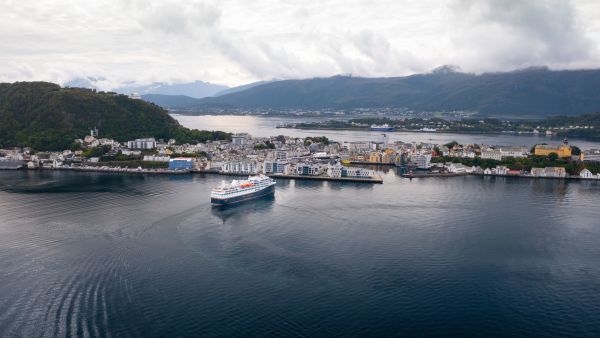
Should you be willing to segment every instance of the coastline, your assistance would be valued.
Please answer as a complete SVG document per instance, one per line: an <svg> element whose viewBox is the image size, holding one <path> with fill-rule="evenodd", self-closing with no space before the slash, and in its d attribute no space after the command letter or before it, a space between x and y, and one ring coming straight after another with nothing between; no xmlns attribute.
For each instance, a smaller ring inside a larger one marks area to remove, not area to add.
<svg viewBox="0 0 600 338"><path fill-rule="evenodd" d="M243 173L227 173L214 170L184 170L154 169L144 169L140 170L134 169L123 169L111 168L107 169L93 168L37 168L33 169L29 168L3 170L6 171L17 171L21 170L30 171L60 171L83 172L94 172L98 173L148 175L161 175L208 174L224 176L229 176L246 177L253 174ZM435 173L431 174L407 174L399 175L400 177L409 179L418 178L449 178L465 176L492 177L504 177L526 179L543 179L560 180L583 181L596 181L600 182L600 179L595 177L589 178L573 175L562 177L519 175L509 175L474 173ZM278 174L267 174L270 178L326 181L383 184L384 180L379 176L371 178L338 177L318 176L288 175ZM376 164L372 163L352 162L356 164L365 164L390 166L390 164Z"/></svg>

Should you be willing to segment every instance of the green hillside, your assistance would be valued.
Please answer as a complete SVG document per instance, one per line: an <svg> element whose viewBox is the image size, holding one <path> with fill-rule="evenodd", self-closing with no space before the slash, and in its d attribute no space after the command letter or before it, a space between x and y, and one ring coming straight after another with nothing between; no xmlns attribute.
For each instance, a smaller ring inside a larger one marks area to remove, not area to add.
<svg viewBox="0 0 600 338"><path fill-rule="evenodd" d="M89 89L75 88L62 88L55 84L44 82L18 82L14 83L0 83L0 147L28 146L38 150L55 150L68 148L74 139L83 137L88 134L90 129L96 127L100 130L101 137L111 138L121 142L140 137L174 138L181 142L195 143L213 139L221 139L229 137L228 133L191 130L183 127L163 109L156 105L140 100L131 99L126 96L113 93L98 92Z"/></svg>
<svg viewBox="0 0 600 338"><path fill-rule="evenodd" d="M600 70L555 71L544 68L534 68L514 72L474 74L461 73L446 69L426 74L389 78L366 78L342 76L301 80L287 80L268 83L250 88L246 90L217 97L209 97L196 101L195 107L199 109L224 108L284 108L315 109L326 108L347 109L358 108L401 107L419 111L451 111L455 110L476 111L484 115L493 116L511 115L524 116L576 115L600 111L600 96L597 91L600 86Z"/></svg>

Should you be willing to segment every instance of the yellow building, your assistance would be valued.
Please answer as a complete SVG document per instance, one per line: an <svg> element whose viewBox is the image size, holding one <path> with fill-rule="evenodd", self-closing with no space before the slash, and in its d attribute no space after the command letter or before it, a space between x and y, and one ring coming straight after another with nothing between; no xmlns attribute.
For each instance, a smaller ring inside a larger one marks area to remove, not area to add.
<svg viewBox="0 0 600 338"><path fill-rule="evenodd" d="M565 145L562 144L558 145L536 145L534 150L534 154L538 156L546 156L552 153L556 153L560 159L561 158L569 157L572 155L570 146Z"/></svg>
<svg viewBox="0 0 600 338"><path fill-rule="evenodd" d="M369 158L369 162L374 163L381 163L382 161L381 153L373 152L375 153L371 153Z"/></svg>

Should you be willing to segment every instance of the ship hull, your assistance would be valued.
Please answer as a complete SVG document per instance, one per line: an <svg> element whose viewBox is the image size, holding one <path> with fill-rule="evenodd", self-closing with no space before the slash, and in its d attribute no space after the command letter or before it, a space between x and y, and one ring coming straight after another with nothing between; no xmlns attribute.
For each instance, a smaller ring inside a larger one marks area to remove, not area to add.
<svg viewBox="0 0 600 338"><path fill-rule="evenodd" d="M394 127L380 127L382 128L377 127L373 128L373 127L369 129L372 131L394 131Z"/></svg>
<svg viewBox="0 0 600 338"><path fill-rule="evenodd" d="M271 186L259 191L239 196L228 198L216 198L212 197L210 202L214 205L228 205L233 204L240 203L256 199L266 196L273 195L275 190L275 185L271 185Z"/></svg>

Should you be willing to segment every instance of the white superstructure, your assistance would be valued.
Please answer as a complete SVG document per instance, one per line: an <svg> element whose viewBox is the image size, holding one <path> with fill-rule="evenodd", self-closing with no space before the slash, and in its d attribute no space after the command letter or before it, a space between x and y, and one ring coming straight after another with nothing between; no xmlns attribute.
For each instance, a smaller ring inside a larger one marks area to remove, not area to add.
<svg viewBox="0 0 600 338"><path fill-rule="evenodd" d="M276 184L276 181L264 175L260 175L256 176L251 176L246 180L233 180L231 183L227 184L223 180L222 185L211 190L211 199L224 200L236 200L244 197L247 195L259 194L264 190L270 188Z"/></svg>

